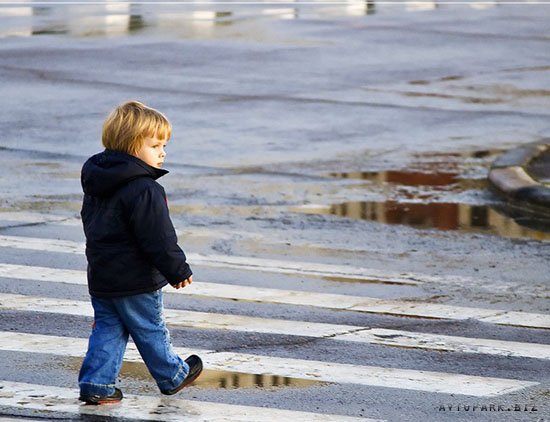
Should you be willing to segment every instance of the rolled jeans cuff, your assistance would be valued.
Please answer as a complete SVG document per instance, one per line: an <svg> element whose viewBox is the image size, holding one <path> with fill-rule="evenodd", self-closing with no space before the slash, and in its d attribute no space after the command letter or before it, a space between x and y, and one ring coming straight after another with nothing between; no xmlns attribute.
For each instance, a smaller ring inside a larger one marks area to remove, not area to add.
<svg viewBox="0 0 550 422"><path fill-rule="evenodd" d="M79 384L81 396L82 395L90 396L97 395L101 397L106 397L112 395L115 391L115 384L99 384L87 382L80 382Z"/></svg>
<svg viewBox="0 0 550 422"><path fill-rule="evenodd" d="M168 380L164 380L156 383L161 391L168 391L173 389L179 386L184 380L187 376L190 370L189 366L186 362L182 362L176 374L172 379Z"/></svg>

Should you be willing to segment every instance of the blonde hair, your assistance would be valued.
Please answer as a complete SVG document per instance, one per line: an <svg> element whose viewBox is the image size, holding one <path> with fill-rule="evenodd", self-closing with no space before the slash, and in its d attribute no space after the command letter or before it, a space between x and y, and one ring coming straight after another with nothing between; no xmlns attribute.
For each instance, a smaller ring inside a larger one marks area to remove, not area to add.
<svg viewBox="0 0 550 422"><path fill-rule="evenodd" d="M134 155L139 151L145 138L155 137L161 140L168 140L171 135L171 125L167 118L160 112L137 101L129 101L120 105L113 110L106 119L103 125L102 134L102 143L105 148Z"/></svg>

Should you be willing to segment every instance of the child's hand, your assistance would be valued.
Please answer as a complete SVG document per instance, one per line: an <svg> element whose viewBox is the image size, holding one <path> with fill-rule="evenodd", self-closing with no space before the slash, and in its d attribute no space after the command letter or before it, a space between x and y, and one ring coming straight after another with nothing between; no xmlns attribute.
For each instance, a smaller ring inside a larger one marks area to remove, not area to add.
<svg viewBox="0 0 550 422"><path fill-rule="evenodd" d="M172 286L176 289L183 288L181 287L186 287L186 286L191 284L192 282L192 276L189 277L189 278L185 280L174 285Z"/></svg>

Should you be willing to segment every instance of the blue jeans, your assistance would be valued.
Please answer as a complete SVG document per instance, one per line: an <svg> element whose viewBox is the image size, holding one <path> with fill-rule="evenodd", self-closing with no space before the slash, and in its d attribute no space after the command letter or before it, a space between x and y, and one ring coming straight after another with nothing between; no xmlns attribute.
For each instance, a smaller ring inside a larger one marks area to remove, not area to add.
<svg viewBox="0 0 550 422"><path fill-rule="evenodd" d="M189 366L173 350L163 314L163 302L162 289L154 292L124 297L110 298L91 298L94 314L95 325L89 339L88 350L80 370L79 383L81 395L91 395L108 396L114 393L115 382L120 370L129 336L133 339L148 369L161 391L171 390L181 384L189 372Z"/></svg>

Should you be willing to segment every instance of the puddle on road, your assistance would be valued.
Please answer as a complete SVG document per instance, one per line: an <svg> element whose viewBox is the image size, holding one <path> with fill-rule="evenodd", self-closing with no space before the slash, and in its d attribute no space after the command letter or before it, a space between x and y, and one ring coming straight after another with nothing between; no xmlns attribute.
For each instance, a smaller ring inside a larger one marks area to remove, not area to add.
<svg viewBox="0 0 550 422"><path fill-rule="evenodd" d="M0 37L11 36L35 36L46 35L87 37L92 36L121 36L142 33L179 36L198 39L233 36L238 37L245 37L256 40L268 36L261 24L263 19L301 19L324 18L334 16L363 16L379 14L434 10L453 6L439 4L435 1L431 2L407 2L399 3L377 2L373 0L352 0L339 4L330 4L325 1L320 0L305 4L295 3L291 4L267 2L231 3L220 5L204 3L182 2L178 4L157 4L122 2L112 2L60 4L42 2L35 4L22 2L0 5ZM229 34L222 28L235 25L238 29ZM250 29L250 23L256 21L253 31L242 32L243 27ZM368 25L361 23L351 23L354 27ZM496 4L481 5L485 8L495 7Z"/></svg>
<svg viewBox="0 0 550 422"><path fill-rule="evenodd" d="M287 387L300 388L309 387L315 385L326 385L326 382L295 378L266 374L252 374L229 371L222 371L218 370L204 369L201 375L191 386L203 389L226 389L249 388L270 388ZM120 372L120 378L128 378L134 380L154 382L144 363L140 362L124 362ZM78 372L82 363L82 358L69 358L67 363L61 366Z"/></svg>
<svg viewBox="0 0 550 422"><path fill-rule="evenodd" d="M375 221L387 224L398 224L411 226L417 228L426 229L452 230L473 233L481 233L497 235L512 238L530 238L538 240L550 240L550 232L529 229L520 225L510 218L485 205L478 206L474 205L451 203L412 203L391 201L379 202L357 201L332 205L325 207L316 207L312 212L323 214ZM305 206L301 211L310 212Z"/></svg>
<svg viewBox="0 0 550 422"><path fill-rule="evenodd" d="M351 179L359 179L379 184L388 183L403 186L426 187L433 191L448 191L457 192L476 189L480 190L488 187L486 179L467 179L460 176L457 172L447 171L441 171L434 173L430 173L419 171L391 171L373 172L330 173L331 177Z"/></svg>
<svg viewBox="0 0 550 422"><path fill-rule="evenodd" d="M451 230L472 233L492 234L510 238L530 238L538 240L550 240L550 226L542 222L519 218L513 218L501 205L473 204L455 202L456 196L468 191L481 191L489 189L486 179L468 179L463 176L464 170L486 171L479 161L492 160L497 152L488 150L464 154L425 154L416 156L417 161L408 170L398 170L330 173L331 177L342 179L352 179L368 181L363 187L367 188L382 187L387 192L393 192L392 200L378 201L350 201L327 205L306 205L293 208L293 211L308 213L330 215L380 222L386 224L397 224L406 225L421 229ZM467 160L479 162L468 165ZM444 199L447 194L453 201Z"/></svg>
<svg viewBox="0 0 550 422"><path fill-rule="evenodd" d="M296 387L306 387L323 384L321 382L309 380L279 376L262 374L252 374L229 371L224 371L204 369L202 374L193 384L194 387L205 389L225 389L248 388ZM139 362L124 362L120 375L125 377L142 380L152 380L151 376L143 363Z"/></svg>

